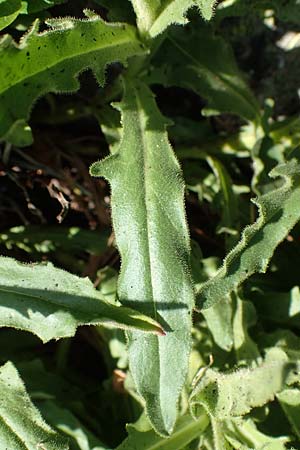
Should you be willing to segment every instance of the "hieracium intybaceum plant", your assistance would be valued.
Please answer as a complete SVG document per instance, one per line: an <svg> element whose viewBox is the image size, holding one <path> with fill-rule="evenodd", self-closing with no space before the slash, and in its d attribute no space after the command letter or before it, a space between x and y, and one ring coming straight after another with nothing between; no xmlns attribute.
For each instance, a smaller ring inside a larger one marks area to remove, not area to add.
<svg viewBox="0 0 300 450"><path fill-rule="evenodd" d="M291 292L275 292L265 287L261 278L251 283L254 274L266 272L276 248L289 234L300 218L300 163L296 139L297 117L279 123L272 119L271 100L260 105L238 69L232 50L219 33L223 19L251 14L253 6L239 0L219 2L212 0L96 0L94 7L107 12L105 20L96 12L84 9L85 18L46 18L42 30L38 17L18 42L16 38L30 18L41 16L63 0L17 1L1 0L0 5L0 27L3 31L0 52L0 135L4 150L3 154L32 144L33 138L28 121L36 99L51 93L73 93L79 89L78 75L87 69L92 71L99 85L100 113L95 103L89 109L97 118L110 146L110 154L90 166L90 176L106 178L111 190L110 204L115 241L122 262L117 282L117 301L108 301L102 290L94 288L91 281L57 268L50 263L25 265L10 257L0 258L0 325L30 332L45 342L74 336L78 326L93 325L98 331L117 328L125 329L129 371L127 389L140 404L140 421L128 427L128 436L117 449L197 449L284 449L300 440L299 337L291 331L277 330L277 334L264 333L256 343L247 330L256 323L256 302L261 295L262 318L268 316L268 295L283 296L281 304L290 306L290 317L299 314L299 288L292 286ZM59 393L44 393L42 386L27 388L28 373L37 378L43 377L43 368L36 362L20 368L12 353L0 370L1 395L0 410L0 449L109 449L92 419L83 426L77 418L84 420L84 407L73 398L69 406L59 403ZM178 159L203 162L203 180L193 185L187 174L187 188L217 207L220 212L219 233L225 235L226 257L221 265L215 258L203 258L199 249L192 252L184 204L185 182ZM177 129L162 113L154 94L156 86L177 87L191 91L206 101L203 118L229 112L239 118L239 132L216 138L208 128L185 117ZM292 20L295 3L275 1L255 2L257 21L270 11L281 20ZM253 179L241 186L232 182L228 167L240 174L237 159L252 160ZM273 416L288 424L289 433L273 432L269 422ZM0 236L5 245L15 245L16 237L10 232ZM108 81L105 74L108 67L117 62L117 75ZM252 219L240 221L239 205L252 212ZM242 196L251 190L257 195L252 208ZM103 89L106 83L111 87L107 93ZM22 381L23 369L26 389Z"/></svg>

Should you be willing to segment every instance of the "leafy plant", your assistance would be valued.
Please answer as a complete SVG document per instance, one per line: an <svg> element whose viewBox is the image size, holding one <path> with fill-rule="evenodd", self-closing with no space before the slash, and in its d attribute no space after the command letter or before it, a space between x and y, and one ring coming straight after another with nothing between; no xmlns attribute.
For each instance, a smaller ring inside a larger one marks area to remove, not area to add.
<svg viewBox="0 0 300 450"><path fill-rule="evenodd" d="M285 62L282 47L275 47L278 32L290 33L289 22L299 23L295 2L266 1L256 2L197 0L94 0L83 10L83 5L61 0L0 1L0 103L1 175L6 182L0 188L0 207L4 217L0 235L0 286L1 396L0 443L5 449L74 449L251 450L300 448L299 254L300 186L299 120L294 109L278 113L275 102L264 94L264 61L259 70L251 66L254 55ZM66 225L55 225L55 216ZM64 211L57 215L58 204ZM110 212L113 231L109 230Z"/></svg>

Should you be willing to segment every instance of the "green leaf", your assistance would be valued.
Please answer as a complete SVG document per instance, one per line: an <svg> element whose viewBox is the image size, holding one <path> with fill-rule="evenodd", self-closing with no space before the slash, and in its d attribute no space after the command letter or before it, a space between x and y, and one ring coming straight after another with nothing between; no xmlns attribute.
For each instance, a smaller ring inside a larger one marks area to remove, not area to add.
<svg viewBox="0 0 300 450"><path fill-rule="evenodd" d="M119 149L107 158L91 166L92 176L103 176L110 181L112 192L112 215L117 245L121 254L122 262L118 285L118 296L121 303L132 306L161 322L166 332L166 336L156 337L145 336L138 332L128 333L130 368L139 393L146 401L146 411L154 428L163 435L171 434L177 415L177 402L187 374L188 360L191 344L191 308L193 307L194 295L189 269L189 240L183 203L184 187L180 168L169 143L165 129L166 120L160 113L147 86L139 82L135 85L129 81L125 83L125 96L121 106L123 126L123 137Z"/></svg>
<svg viewBox="0 0 300 450"><path fill-rule="evenodd" d="M226 437L232 446L231 448L238 450L286 450L286 444L289 440L286 436L273 437L265 434L258 430L254 421L250 419L241 419L237 418L226 422Z"/></svg>
<svg viewBox="0 0 300 450"><path fill-rule="evenodd" d="M214 417L211 417L211 425L213 434L213 438L214 450L232 450L232 448L227 441L225 431L226 431L225 424L224 422Z"/></svg>
<svg viewBox="0 0 300 450"><path fill-rule="evenodd" d="M204 412L198 420L194 420L191 416L186 415L179 418L172 434L168 439L157 435L152 429L145 430L139 429L138 426L129 424L127 427L128 433L128 438L115 450L182 450L184 445L186 445L198 436L201 435L208 425L210 421Z"/></svg>
<svg viewBox="0 0 300 450"><path fill-rule="evenodd" d="M105 301L101 295L87 278L80 278L55 267L51 264L32 264L28 265L22 264L10 258L0 257L0 327L11 327L31 332L39 337L44 342L54 339L73 336L78 326L86 324L105 324L122 328L137 328L141 330L150 332L163 333L161 328L155 321L128 308L117 307Z"/></svg>
<svg viewBox="0 0 300 450"><path fill-rule="evenodd" d="M247 361L255 361L260 358L260 354L257 346L255 342L250 337L247 329L256 323L256 312L254 307L252 303L248 301L244 301L236 295L235 297L236 301L236 308L233 321L234 348L236 353L237 359L240 363Z"/></svg>
<svg viewBox="0 0 300 450"><path fill-rule="evenodd" d="M217 0L131 0L137 17L137 22L139 29L143 32L147 32L152 38L163 32L168 27L172 24L186 24L188 21L186 17L187 11L193 6L197 7L199 11L205 20L210 20L213 14L213 8Z"/></svg>
<svg viewBox="0 0 300 450"><path fill-rule="evenodd" d="M231 251L226 257L222 266L214 277L209 280L199 288L198 293L197 304L198 308L207 308L219 301L226 295L238 287L243 281L256 272L266 272L268 264L276 248L282 241L300 218L300 165L296 158L294 158L284 164L279 165L269 173L272 178L278 177L282 177L282 186L257 198L254 202L259 207L259 216L255 223L246 227L243 232L241 240Z"/></svg>
<svg viewBox="0 0 300 450"><path fill-rule="evenodd" d="M105 68L108 64L116 61L125 62L130 56L146 52L137 37L135 29L129 25L105 23L100 17L89 12L85 11L89 18L82 20L78 20L66 17L61 19L52 19L47 22L51 30L38 33L39 24L37 20L28 34L23 37L19 45L15 44L10 36L4 36L0 44L0 139L9 138L10 131L15 123L27 120L33 104L37 98L49 92L72 92L79 88L77 77L79 73L88 68L93 71L99 84L103 86Z"/></svg>
<svg viewBox="0 0 300 450"><path fill-rule="evenodd" d="M280 20L300 25L300 12L298 0L235 0L228 2L224 2L224 5L221 3L216 15L217 19L221 20L226 17L243 16L251 14L254 12L259 13L263 13L267 10L273 11L271 12Z"/></svg>
<svg viewBox="0 0 300 450"><path fill-rule="evenodd" d="M64 3L68 0L24 0L26 1L22 1L23 5L23 13L32 14L33 14L45 9L48 9L56 5L63 3Z"/></svg>
<svg viewBox="0 0 300 450"><path fill-rule="evenodd" d="M149 81L155 83L161 83L167 86L179 86L193 91L208 100L208 104L203 112L207 115L218 114L224 112L235 113L251 121L260 121L259 105L244 80L237 66L231 47L219 36L215 36L210 29L199 27L195 30L180 30L176 29L173 33L169 33L168 37L161 46L154 60L154 64L157 68L149 77ZM165 54L169 55L166 60Z"/></svg>
<svg viewBox="0 0 300 450"><path fill-rule="evenodd" d="M59 407L54 401L47 401L43 402L39 402L38 406L43 416L51 426L68 437L71 441L73 445L76 444L76 450L109 450L109 447L106 446L87 429L83 425L69 410Z"/></svg>
<svg viewBox="0 0 300 450"><path fill-rule="evenodd" d="M133 6L133 8L137 17L137 23L138 27L141 32L149 32L149 31L157 16L161 7L162 0L130 0Z"/></svg>
<svg viewBox="0 0 300 450"><path fill-rule="evenodd" d="M300 291L299 286L295 286L288 292L268 292L264 293L255 291L249 295L257 310L261 317L270 322L274 322L278 324L287 324L300 329Z"/></svg>
<svg viewBox="0 0 300 450"><path fill-rule="evenodd" d="M0 233L0 244L4 244L9 249L15 246L25 251L30 253L34 251L42 253L47 253L61 249L71 252L82 251L86 251L92 254L99 255L106 249L107 245L108 233L82 229L78 227L50 226L42 226L32 225L30 226L19 226Z"/></svg>
<svg viewBox="0 0 300 450"><path fill-rule="evenodd" d="M289 362L285 352L278 348L269 350L263 363L259 366L253 369L243 368L232 373L226 374L221 373L212 369L207 370L192 394L191 399L191 407L194 415L197 417L203 406L214 417L220 420L223 420L248 414L253 408L261 406L274 399L275 394L281 391L284 387L286 378L293 365Z"/></svg>
<svg viewBox="0 0 300 450"><path fill-rule="evenodd" d="M292 428L296 435L299 440L300 438L300 389L286 389L277 395L277 397L288 419L291 424Z"/></svg>
<svg viewBox="0 0 300 450"><path fill-rule="evenodd" d="M202 311L202 313L213 336L214 340L218 346L226 351L230 351L233 345L233 338L232 315L232 307L231 300L229 296L227 296L221 301L210 308Z"/></svg>
<svg viewBox="0 0 300 450"><path fill-rule="evenodd" d="M128 23L134 23L134 19L135 19L133 10L131 5L128 1L110 0L94 0L95 3L99 4L108 10L108 16L111 21L119 22L120 21L125 21Z"/></svg>
<svg viewBox="0 0 300 450"><path fill-rule="evenodd" d="M19 14L22 9L22 4L21 0L0 0L0 31L2 30L12 23Z"/></svg>
<svg viewBox="0 0 300 450"><path fill-rule="evenodd" d="M23 383L12 363L9 362L0 368L0 389L1 393L0 414L0 445L1 449L25 450L23 449L33 450L41 449L53 450L68 450L69 446L66 441L50 428L43 420L39 412L31 402Z"/></svg>

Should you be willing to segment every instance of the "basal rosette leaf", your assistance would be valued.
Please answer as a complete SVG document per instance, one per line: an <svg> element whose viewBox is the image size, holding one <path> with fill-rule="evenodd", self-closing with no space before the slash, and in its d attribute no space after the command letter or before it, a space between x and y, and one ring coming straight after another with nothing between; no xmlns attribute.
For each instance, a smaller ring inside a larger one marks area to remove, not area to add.
<svg viewBox="0 0 300 450"><path fill-rule="evenodd" d="M8 34L2 38L0 45L0 139L13 140L14 127L23 127L28 117L33 104L37 98L49 92L61 93L66 92L72 92L79 89L78 74L84 70L91 69L94 73L99 84L103 85L106 65L116 61L124 63L131 56L145 52L143 45L138 39L134 27L124 24L113 24L104 22L99 16L86 11L88 17L82 20L69 18L53 19L47 22L51 29L38 33L39 21L35 22L29 33L23 37L18 46Z"/></svg>
<svg viewBox="0 0 300 450"><path fill-rule="evenodd" d="M118 297L121 302L151 316L162 324L166 332L166 336L149 338L138 332L128 333L129 353L129 365L138 391L145 401L147 414L154 428L165 436L172 432L177 416L177 402L187 374L188 360L191 344L191 311L194 300L193 288L189 268L189 239L184 209L184 186L179 165L170 146L165 129L166 120L160 113L148 87L144 83L125 81L125 96L120 106L122 112L123 136L119 149L107 158L91 166L92 176L104 176L110 182L112 193L111 199L113 224L122 261L118 285Z"/></svg>
<svg viewBox="0 0 300 450"><path fill-rule="evenodd" d="M198 27L197 29L176 29L170 32L153 59L153 70L148 77L149 83L160 83L166 86L179 86L193 91L209 102L202 112L207 115L219 114L225 112L237 114L247 120L256 122L260 122L260 109L258 103L244 79L237 65L231 48L221 36L215 36L211 29ZM168 55L167 61L165 55Z"/></svg>
<svg viewBox="0 0 300 450"><path fill-rule="evenodd" d="M190 403L193 414L196 418L201 413L203 406L215 419L222 420L243 416L249 413L253 408L261 406L273 400L276 394L280 392L284 389L287 376L294 366L289 360L285 352L278 348L272 348L267 353L265 359L261 364L254 368L243 368L231 373L221 373L212 369L207 370L192 394Z"/></svg>
<svg viewBox="0 0 300 450"><path fill-rule="evenodd" d="M281 177L282 181L281 186L257 198L254 202L259 208L259 216L255 223L246 227L243 232L241 240L226 257L222 266L215 276L199 287L197 294L197 308L207 308L219 301L226 295L234 290L245 280L256 272L265 272L276 247L281 243L300 218L300 165L298 159L294 158L286 163L279 165L269 173L272 178Z"/></svg>
<svg viewBox="0 0 300 450"><path fill-rule="evenodd" d="M158 35L168 28L172 24L186 24L188 21L186 17L188 10L192 7L196 7L204 19L208 21L212 17L216 0L137 0L131 0L134 9L137 17L137 22L139 29L143 32L147 32L152 38Z"/></svg>
<svg viewBox="0 0 300 450"><path fill-rule="evenodd" d="M32 403L26 391L23 383L17 371L12 363L10 361L0 368L0 390L1 394L0 411L0 449L22 450L26 449L31 450L43 449L52 450L68 450L69 446L66 440L57 434L50 426L46 424L37 408Z"/></svg>
<svg viewBox="0 0 300 450"><path fill-rule="evenodd" d="M11 258L0 257L0 327L11 327L31 332L39 337L44 342L54 339L73 336L78 326L104 324L122 328L137 328L141 330L163 334L162 328L154 320L128 308L118 307L105 301L102 296L93 286L90 280L73 275L55 267L51 264L22 264Z"/></svg>

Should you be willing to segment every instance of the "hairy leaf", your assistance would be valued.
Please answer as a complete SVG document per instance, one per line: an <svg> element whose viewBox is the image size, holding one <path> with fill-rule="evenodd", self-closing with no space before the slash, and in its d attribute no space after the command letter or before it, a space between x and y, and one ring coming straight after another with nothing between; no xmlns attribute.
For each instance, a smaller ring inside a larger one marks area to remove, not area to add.
<svg viewBox="0 0 300 450"><path fill-rule="evenodd" d="M256 323L256 314L255 309L252 303L248 301L244 301L236 295L235 298L236 308L233 323L234 348L236 353L237 359L240 363L247 361L249 362L259 360L260 354L257 346L255 342L250 337L248 332L248 328ZM220 303L223 304L222 300Z"/></svg>
<svg viewBox="0 0 300 450"><path fill-rule="evenodd" d="M268 352L264 361L260 366L252 369L244 368L228 374L224 374L211 369L207 370L192 394L191 399L191 408L196 417L201 411L203 405L211 415L216 418L222 420L245 415L250 412L252 408L262 406L274 398L275 394L279 392L283 389L286 378L293 365L290 364L286 355L281 349L275 348Z"/></svg>
<svg viewBox="0 0 300 450"><path fill-rule="evenodd" d="M209 20L213 14L213 8L217 0L131 0L137 17L138 26L141 31L148 32L152 38L163 32L166 28L172 24L184 24L188 22L186 15L187 11L192 7L197 7L204 19Z"/></svg>
<svg viewBox="0 0 300 450"><path fill-rule="evenodd" d="M69 446L66 441L50 428L43 420L39 412L31 402L23 383L12 363L9 362L0 368L0 389L1 393L0 412L0 446L2 450L7 449L22 450L26 449L31 450L43 449L52 450L68 450Z"/></svg>
<svg viewBox="0 0 300 450"><path fill-rule="evenodd" d="M199 288L197 302L198 307L208 308L223 298L224 296L232 291L250 276L256 272L265 272L276 247L277 247L300 218L300 165L296 158L294 158L284 164L279 165L269 173L272 178L280 176L283 180L282 185L280 187L257 198L254 202L259 207L259 216L255 223L246 227L243 232L241 240L231 251L226 257L222 266L216 275Z"/></svg>
<svg viewBox="0 0 300 450"><path fill-rule="evenodd" d="M32 264L28 265L22 264L10 258L0 257L0 327L11 327L32 332L46 342L52 339L74 336L77 326L87 324L106 324L123 328L137 328L144 331L163 333L161 328L155 321L128 308L118 307L106 302L101 295L87 278L80 278L55 267L51 264Z"/></svg>
<svg viewBox="0 0 300 450"><path fill-rule="evenodd" d="M158 432L164 435L171 434L176 420L178 398L187 374L188 359L191 343L191 309L193 305L193 288L189 271L189 241L183 203L184 187L180 169L167 138L164 119L157 108L150 90L142 83L133 84L130 80L125 84L126 94L121 106L123 125L123 137L119 149L107 158L91 166L91 174L95 176L103 176L110 181L112 192L112 215L117 244L121 254L122 264L119 278L118 293L120 301L150 315L162 324L167 334L162 337L147 337L138 332L128 333L129 348L130 368L139 393L145 400L147 413L153 425Z"/></svg>
<svg viewBox="0 0 300 450"><path fill-rule="evenodd" d="M156 68L148 80L154 83L160 82L166 86L179 86L193 91L209 101L203 112L209 115L225 112L235 113L250 121L259 120L259 107L257 102L244 80L238 68L231 48L220 36L216 36L208 29L200 29L192 30L180 30L176 29L173 33L169 33L168 37L161 46L154 60ZM165 55L168 55L167 61Z"/></svg>
<svg viewBox="0 0 300 450"><path fill-rule="evenodd" d="M104 84L104 72L107 64L117 61L126 62L128 57L144 52L143 46L137 38L134 28L127 25L106 23L98 16L86 11L88 18L83 20L78 20L70 18L52 19L47 22L50 27L50 31L38 32L39 24L37 20L28 34L23 37L19 45L15 44L10 36L4 36L0 44L0 138L8 139L13 132L14 127L23 127L25 122L28 118L32 105L37 98L49 92L71 92L79 88L79 83L77 79L78 74L87 68L92 69L100 85Z"/></svg>
<svg viewBox="0 0 300 450"><path fill-rule="evenodd" d="M166 450L183 449L183 446L189 443L203 432L209 424L209 420L206 414L204 412L199 419L195 420L190 416L186 415L179 418L171 437L167 438L159 436L151 429L140 429L135 425L127 425L128 436L116 450Z"/></svg>
<svg viewBox="0 0 300 450"><path fill-rule="evenodd" d="M226 422L226 438L231 445L230 449L239 450L286 450L286 444L289 440L286 436L273 437L265 434L258 429L254 421L250 419L243 419L237 418Z"/></svg>

